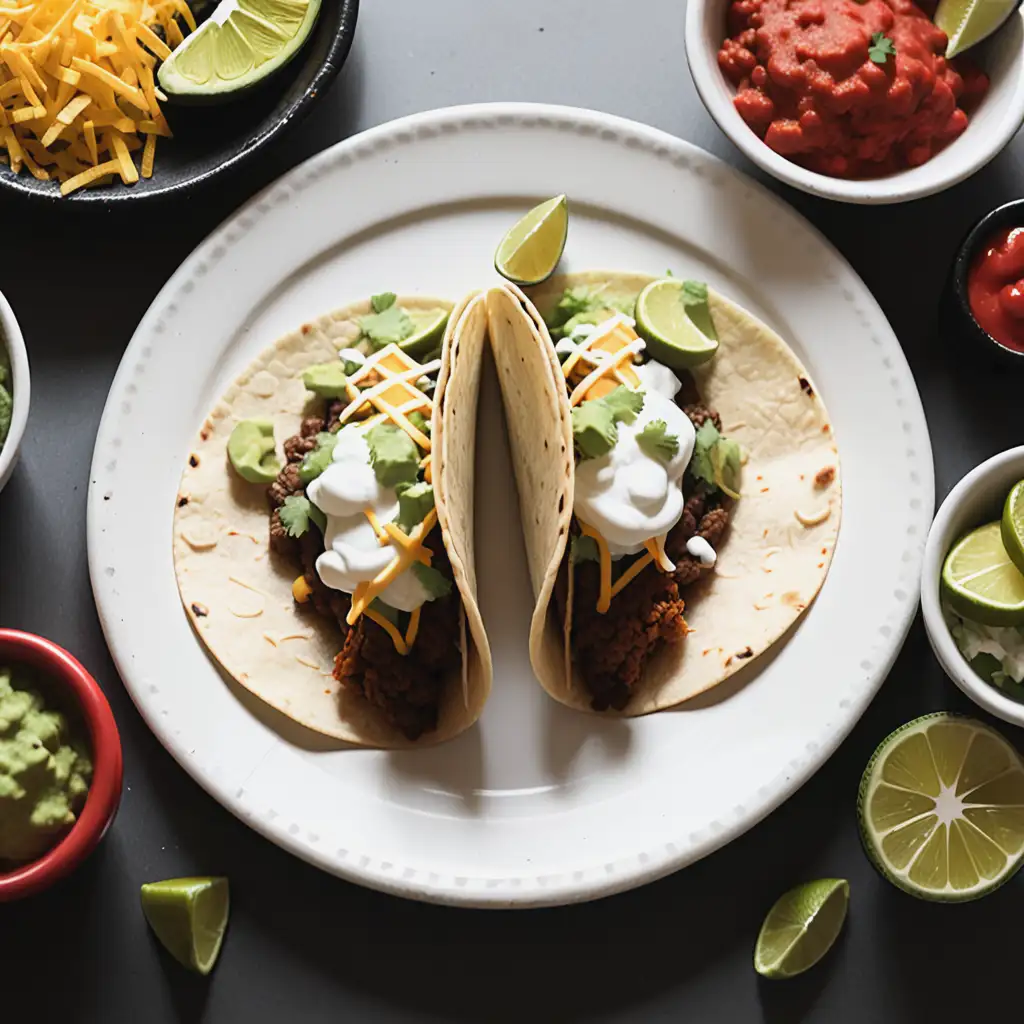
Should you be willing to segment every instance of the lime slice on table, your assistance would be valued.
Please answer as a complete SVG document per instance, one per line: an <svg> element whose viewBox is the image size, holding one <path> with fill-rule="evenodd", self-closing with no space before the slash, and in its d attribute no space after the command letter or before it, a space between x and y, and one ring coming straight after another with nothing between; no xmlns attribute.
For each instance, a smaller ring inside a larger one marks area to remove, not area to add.
<svg viewBox="0 0 1024 1024"><path fill-rule="evenodd" d="M441 343L450 314L449 310L439 308L426 310L410 310L409 316L413 323L414 329L411 335L399 343L399 347L405 351L413 358L420 359L437 349Z"/></svg>
<svg viewBox="0 0 1024 1024"><path fill-rule="evenodd" d="M158 938L172 956L186 967L204 975L208 974L216 962L228 923L229 907L229 881L222 877L190 877L144 884L141 888L141 899L144 915Z"/></svg>
<svg viewBox="0 0 1024 1024"><path fill-rule="evenodd" d="M772 907L764 921L755 946L754 959L755 970L764 977L775 979L791 978L809 969L829 951L841 931L847 912L849 897L848 881L840 879L819 879L801 885L785 893Z"/></svg>
<svg viewBox="0 0 1024 1024"><path fill-rule="evenodd" d="M1005 502L1001 523L1001 539L1009 557L1019 571L1024 574L1024 479L1012 488Z"/></svg>
<svg viewBox="0 0 1024 1024"><path fill-rule="evenodd" d="M1017 871L1024 855L1024 762L1014 747L992 728L971 718L940 712L916 719L890 734L875 751L862 777L858 798L860 831L867 854L887 880L918 898L943 902L958 902L978 898L997 888Z"/></svg>
<svg viewBox="0 0 1024 1024"><path fill-rule="evenodd" d="M942 590L954 610L964 617L985 625L1002 626L1024 625L1024 576L1013 563L1003 543L1000 522L992 522L975 530L957 542L947 556L942 572Z"/></svg>
<svg viewBox="0 0 1024 1024"><path fill-rule="evenodd" d="M170 98L214 101L233 97L255 85L285 65L298 51L310 33L320 10L321 0L222 0L213 14L178 46L159 68L158 77L161 88Z"/></svg>
<svg viewBox="0 0 1024 1024"><path fill-rule="evenodd" d="M533 208L504 235L495 255L495 268L502 276L518 285L534 285L546 280L554 272L564 249L568 228L568 208L566 195L559 195Z"/></svg>
<svg viewBox="0 0 1024 1024"><path fill-rule="evenodd" d="M1021 0L940 0L934 19L935 24L949 37L945 57L952 58L985 39L992 34L1014 14Z"/></svg>
<svg viewBox="0 0 1024 1024"><path fill-rule="evenodd" d="M655 359L674 369L688 369L709 361L715 354L719 345L707 302L707 287L701 283L670 278L653 282L645 287L637 299L635 314L637 332L646 341L648 353Z"/></svg>

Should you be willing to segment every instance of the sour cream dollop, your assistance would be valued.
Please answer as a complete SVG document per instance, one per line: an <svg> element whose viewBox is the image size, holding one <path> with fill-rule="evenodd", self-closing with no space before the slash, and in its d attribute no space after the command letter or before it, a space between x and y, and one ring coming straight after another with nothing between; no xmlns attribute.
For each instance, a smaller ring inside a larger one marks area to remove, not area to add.
<svg viewBox="0 0 1024 1024"><path fill-rule="evenodd" d="M370 452L362 429L352 426L340 430L330 466L307 486L307 497L326 515L325 550L316 560L316 570L323 583L330 588L352 594L360 583L369 582L389 565L398 552L391 543L381 544L363 510L370 507L381 524L395 520L399 507L396 491L379 483L370 463ZM410 613L429 599L429 594L413 573L406 569L380 593L380 599L392 607Z"/></svg>
<svg viewBox="0 0 1024 1024"><path fill-rule="evenodd" d="M695 442L695 430L690 420L672 399L681 384L671 371L656 362L635 367L644 385L644 406L633 423L618 423L618 443L605 455L595 459L583 459L576 467L574 510L579 517L603 535L614 558L640 552L647 541L670 530L681 518L684 506L681 481L692 456ZM647 455L636 439L649 422L664 420L667 433L678 437L678 452L669 462Z"/></svg>

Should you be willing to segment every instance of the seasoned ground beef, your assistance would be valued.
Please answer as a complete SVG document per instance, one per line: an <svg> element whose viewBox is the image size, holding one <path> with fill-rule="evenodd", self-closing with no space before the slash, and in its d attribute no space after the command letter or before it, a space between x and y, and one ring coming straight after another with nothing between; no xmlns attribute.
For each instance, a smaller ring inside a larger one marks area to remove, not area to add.
<svg viewBox="0 0 1024 1024"><path fill-rule="evenodd" d="M336 431L343 401L328 401L325 417L309 417L301 423L300 432L284 442L286 464L266 493L270 515L270 549L301 567L303 577L310 589L310 604L319 615L337 624L345 641L335 660L334 675L346 689L360 694L383 712L410 740L436 728L442 685L451 672L459 667L461 655L457 645L460 606L455 591L448 597L424 604L417 639L408 655L399 655L386 631L363 615L352 628L345 622L352 603L349 595L325 586L315 569L315 561L324 550L322 534L313 528L298 538L289 537L280 521L279 510L287 497L306 493L298 474L302 458L315 447L317 434L326 429ZM451 579L451 568L438 533L427 546L433 551L432 565Z"/></svg>

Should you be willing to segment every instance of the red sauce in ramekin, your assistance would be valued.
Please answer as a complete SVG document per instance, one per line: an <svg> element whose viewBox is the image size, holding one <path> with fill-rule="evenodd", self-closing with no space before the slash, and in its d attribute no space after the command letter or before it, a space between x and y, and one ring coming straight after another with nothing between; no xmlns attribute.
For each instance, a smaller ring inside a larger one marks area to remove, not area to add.
<svg viewBox="0 0 1024 1024"><path fill-rule="evenodd" d="M1024 227L1002 229L982 247L975 256L968 275L968 300L972 313L981 327L998 342L1008 348L1024 353Z"/></svg>

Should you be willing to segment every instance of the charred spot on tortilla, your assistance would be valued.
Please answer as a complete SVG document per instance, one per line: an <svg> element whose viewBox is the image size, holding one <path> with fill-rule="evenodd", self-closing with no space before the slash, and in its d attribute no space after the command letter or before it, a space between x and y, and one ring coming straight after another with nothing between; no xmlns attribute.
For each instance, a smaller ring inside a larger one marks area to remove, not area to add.
<svg viewBox="0 0 1024 1024"><path fill-rule="evenodd" d="M307 324L303 324L301 328L301 333L304 335L308 335L312 329L311 325Z"/></svg>
<svg viewBox="0 0 1024 1024"><path fill-rule="evenodd" d="M813 397L815 393L813 388L808 379L801 375L798 379L799 385L802 391L809 397Z"/></svg>
<svg viewBox="0 0 1024 1024"><path fill-rule="evenodd" d="M193 453L189 458L189 466L196 469L199 465L199 459L197 455Z"/></svg>
<svg viewBox="0 0 1024 1024"><path fill-rule="evenodd" d="M818 472L814 479L815 488L824 489L830 486L835 479L836 473L836 467L831 465L825 467Z"/></svg>
<svg viewBox="0 0 1024 1024"><path fill-rule="evenodd" d="M754 652L752 648L748 645L745 649L741 651L736 653L735 657L742 660L747 659L753 657Z"/></svg>
<svg viewBox="0 0 1024 1024"><path fill-rule="evenodd" d="M181 508L185 506L189 503L190 498L186 495L180 495L177 501L177 507Z"/></svg>
<svg viewBox="0 0 1024 1024"><path fill-rule="evenodd" d="M195 617L199 618L209 616L209 610L203 605L197 602L193 602L190 607Z"/></svg>

